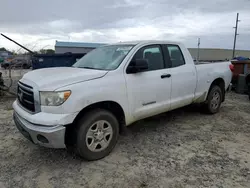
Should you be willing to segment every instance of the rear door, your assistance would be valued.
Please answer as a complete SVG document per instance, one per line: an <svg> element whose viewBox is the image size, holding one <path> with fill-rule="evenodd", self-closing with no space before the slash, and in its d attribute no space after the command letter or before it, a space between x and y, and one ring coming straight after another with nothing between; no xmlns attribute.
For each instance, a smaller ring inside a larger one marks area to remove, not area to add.
<svg viewBox="0 0 250 188"><path fill-rule="evenodd" d="M167 54L168 52L168 54L170 58L170 66L172 82L171 85L171 110L174 109L187 105L192 103L193 100L196 87L196 72L194 64L190 62L186 62L180 47L178 45L168 44L169 45L164 45L164 49Z"/></svg>
<svg viewBox="0 0 250 188"><path fill-rule="evenodd" d="M151 116L168 110L170 109L170 104L171 82L171 77L170 70L166 68L162 49L162 45L149 45L143 47L137 51L133 57L133 59L147 59L148 63L148 70L132 74L125 74L125 77L127 85L128 97L132 114L136 120Z"/></svg>

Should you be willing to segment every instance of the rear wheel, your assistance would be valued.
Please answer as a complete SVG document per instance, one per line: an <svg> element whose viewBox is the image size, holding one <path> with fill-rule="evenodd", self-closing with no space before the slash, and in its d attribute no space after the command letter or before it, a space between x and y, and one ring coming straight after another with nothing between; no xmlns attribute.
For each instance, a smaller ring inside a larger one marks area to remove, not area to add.
<svg viewBox="0 0 250 188"><path fill-rule="evenodd" d="M76 150L78 154L82 157L87 160L95 160L100 159L108 155L112 150L116 144L118 138L119 132L119 125L117 120L115 116L108 111L99 109L97 110L93 110L86 114L83 118L78 121L77 126L78 127L77 131Z"/></svg>
<svg viewBox="0 0 250 188"><path fill-rule="evenodd" d="M223 96L222 95L222 91L220 87L216 85L213 85L208 94L207 100L203 107L205 111L206 112L212 114L214 114L218 112L220 108L222 101Z"/></svg>

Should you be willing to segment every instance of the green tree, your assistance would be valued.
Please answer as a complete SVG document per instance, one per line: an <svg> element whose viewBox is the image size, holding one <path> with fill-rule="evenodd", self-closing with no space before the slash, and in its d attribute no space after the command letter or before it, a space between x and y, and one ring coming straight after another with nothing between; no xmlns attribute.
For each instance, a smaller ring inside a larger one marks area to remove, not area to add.
<svg viewBox="0 0 250 188"><path fill-rule="evenodd" d="M11 52L13 55L17 55L16 51L12 50Z"/></svg>
<svg viewBox="0 0 250 188"><path fill-rule="evenodd" d="M54 54L55 52L55 50L51 49L41 49L39 52L42 54Z"/></svg>
<svg viewBox="0 0 250 188"><path fill-rule="evenodd" d="M2 47L1 46L0 51L7 51L6 48Z"/></svg>

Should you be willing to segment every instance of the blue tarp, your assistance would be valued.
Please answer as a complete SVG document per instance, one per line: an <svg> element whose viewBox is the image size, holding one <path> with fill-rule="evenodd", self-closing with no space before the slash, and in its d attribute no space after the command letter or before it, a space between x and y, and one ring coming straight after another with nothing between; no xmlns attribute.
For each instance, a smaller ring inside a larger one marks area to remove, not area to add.
<svg viewBox="0 0 250 188"><path fill-rule="evenodd" d="M250 59L245 57L240 56L238 57L233 58L237 60L239 61L250 60Z"/></svg>

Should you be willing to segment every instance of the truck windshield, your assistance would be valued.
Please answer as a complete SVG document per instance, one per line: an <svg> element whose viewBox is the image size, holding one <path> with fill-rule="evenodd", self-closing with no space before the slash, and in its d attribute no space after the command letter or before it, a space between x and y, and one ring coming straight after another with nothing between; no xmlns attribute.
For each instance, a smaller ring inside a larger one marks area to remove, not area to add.
<svg viewBox="0 0 250 188"><path fill-rule="evenodd" d="M88 53L73 65L73 67L80 68L94 69L103 70L113 70L117 68L118 67L129 52L134 46L132 45L108 45L110 46L106 46L100 47Z"/></svg>

